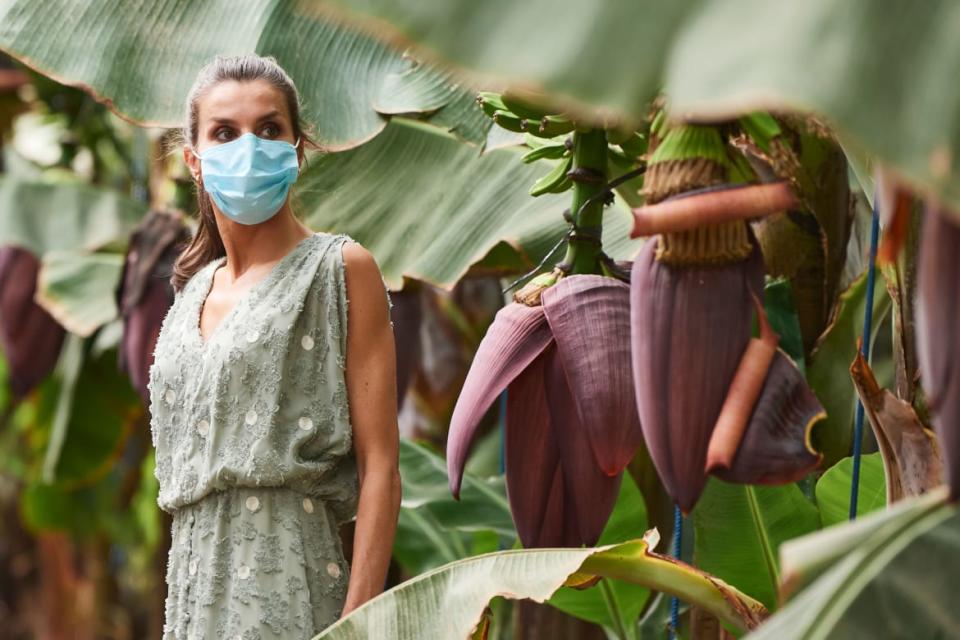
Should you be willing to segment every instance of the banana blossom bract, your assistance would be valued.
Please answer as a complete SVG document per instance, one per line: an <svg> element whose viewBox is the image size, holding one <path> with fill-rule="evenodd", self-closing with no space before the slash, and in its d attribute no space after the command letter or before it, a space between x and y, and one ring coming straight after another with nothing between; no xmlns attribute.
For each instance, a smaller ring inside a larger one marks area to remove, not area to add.
<svg viewBox="0 0 960 640"><path fill-rule="evenodd" d="M505 455L508 499L520 539L525 547L595 545L612 510L618 493L623 469L632 458L642 438L634 397L630 358L629 286L617 279L596 275L569 275L543 291L539 307L512 302L499 311L479 347L453 412L447 446L447 463L451 492L458 498L464 464L482 418L503 389L507 388Z"/></svg>
<svg viewBox="0 0 960 640"><path fill-rule="evenodd" d="M743 218L772 213L792 200L775 191L785 186L757 185L675 197L635 210L635 236L664 228L670 231L646 242L631 269L632 359L637 405L646 444L666 490L685 513L692 509L704 489L709 472L730 482L776 484L798 480L817 465L821 457L810 444L811 426L826 414L790 357L776 347L776 336L769 331L758 339L751 340L751 319L763 296L764 268L761 250ZM733 414L733 435L717 427ZM694 260L673 260L670 252L696 254ZM729 452L727 456L707 457L715 448ZM762 306L757 309L761 327L766 326ZM754 342L761 343L761 349L747 348Z"/></svg>
<svg viewBox="0 0 960 640"><path fill-rule="evenodd" d="M0 344L9 369L9 387L15 397L22 399L54 370L66 335L65 329L41 306L34 300L40 264L40 259L27 249L14 245L0 246Z"/></svg>

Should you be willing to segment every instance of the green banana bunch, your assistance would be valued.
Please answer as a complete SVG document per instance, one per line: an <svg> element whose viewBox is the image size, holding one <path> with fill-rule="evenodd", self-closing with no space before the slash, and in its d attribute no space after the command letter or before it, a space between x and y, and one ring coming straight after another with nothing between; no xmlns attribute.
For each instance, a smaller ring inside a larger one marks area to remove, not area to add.
<svg viewBox="0 0 960 640"><path fill-rule="evenodd" d="M567 153L562 157L560 162L547 174L536 181L531 187L529 192L531 196L535 197L547 193L560 193L571 187L573 182L567 175L571 168L573 160L572 153Z"/></svg>
<svg viewBox="0 0 960 640"><path fill-rule="evenodd" d="M501 127L516 132L526 132L541 138L552 138L570 133L576 128L576 124L573 120L562 114L550 114L541 109L514 95L502 94L492 92L482 91L477 94L476 100L486 115L490 117Z"/></svg>

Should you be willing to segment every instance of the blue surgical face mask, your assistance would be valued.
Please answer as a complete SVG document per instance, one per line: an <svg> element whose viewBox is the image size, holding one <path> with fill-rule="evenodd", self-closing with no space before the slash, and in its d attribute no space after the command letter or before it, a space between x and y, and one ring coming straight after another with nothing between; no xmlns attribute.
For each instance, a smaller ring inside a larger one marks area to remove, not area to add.
<svg viewBox="0 0 960 640"><path fill-rule="evenodd" d="M203 185L221 211L232 220L242 224L252 225L266 221L278 213L286 200L290 187L298 180L299 166L296 148L301 140L292 145L287 141L263 139L251 133L245 133L234 140L207 149L201 154L194 153L201 161Z"/></svg>

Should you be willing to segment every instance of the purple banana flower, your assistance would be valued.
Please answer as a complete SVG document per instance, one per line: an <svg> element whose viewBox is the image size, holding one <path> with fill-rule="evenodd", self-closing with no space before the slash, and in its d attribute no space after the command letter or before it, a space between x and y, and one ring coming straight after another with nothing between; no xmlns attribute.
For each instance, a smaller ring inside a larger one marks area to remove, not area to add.
<svg viewBox="0 0 960 640"><path fill-rule="evenodd" d="M760 185L673 198L635 210L635 236L664 229L668 232L645 243L631 270L632 360L638 410L647 447L667 491L685 513L691 510L703 491L709 472L732 482L775 484L798 480L821 461L810 442L810 429L826 414L789 357L776 347L776 336L769 330L758 340L751 341L751 322L756 306L762 327L767 326L762 309L764 266L759 248L743 218L772 213L793 201L778 185ZM721 423L734 424L733 430L719 428ZM760 350L747 349L756 342Z"/></svg>
<svg viewBox="0 0 960 640"><path fill-rule="evenodd" d="M66 333L64 328L42 307L34 301L40 260L28 250L14 245L0 246L0 341L9 371L9 384L12 394L16 397L22 399L53 371L58 359Z"/></svg>
<svg viewBox="0 0 960 640"><path fill-rule="evenodd" d="M189 232L180 214L152 209L132 234L116 296L118 307L124 323L123 334L118 356L120 370L127 373L133 386L144 402L148 402L147 381L156 343L162 321L173 301L174 293L170 281L173 265L183 248L183 243L189 239Z"/></svg>
<svg viewBox="0 0 960 640"><path fill-rule="evenodd" d="M539 307L512 302L499 311L479 347L453 412L447 446L447 463L451 492L458 498L465 460L482 418L502 390L508 389L506 419L506 479L511 511L524 547L593 545L598 539L616 501L623 470L643 439L634 399L630 357L629 286L617 279L595 275L569 275L543 291Z"/></svg>

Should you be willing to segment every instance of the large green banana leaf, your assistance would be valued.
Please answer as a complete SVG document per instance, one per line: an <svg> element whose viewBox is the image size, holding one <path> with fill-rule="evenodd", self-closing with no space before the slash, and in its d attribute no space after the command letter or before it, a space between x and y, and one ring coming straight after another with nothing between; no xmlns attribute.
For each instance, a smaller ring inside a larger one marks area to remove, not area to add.
<svg viewBox="0 0 960 640"><path fill-rule="evenodd" d="M383 20L376 24L379 36L387 40L399 35L401 41L419 44L425 54L461 67L470 81L477 86L501 80L515 87L546 90L553 102L574 101L582 105L603 107L638 117L646 113L644 106L658 89L672 42L700 3L694 0L664 2L648 0L589 0L585 1L525 0L487 0L479 3L468 0L333 0L354 16L373 16Z"/></svg>
<svg viewBox="0 0 960 640"><path fill-rule="evenodd" d="M128 236L146 213L146 206L115 191L79 183L49 182L26 180L0 175L0 245L12 244L22 246L40 257L52 250L95 250L109 245L126 246Z"/></svg>
<svg viewBox="0 0 960 640"><path fill-rule="evenodd" d="M960 206L960 173L956 170L960 149L960 93L954 80L960 70L960 48L957 44L956 26L960 20L960 4L948 0L908 3L891 0L790 0L778 3L765 0L717 0L703 3L695 19L689 21L675 42L666 71L666 88L678 111L707 115L738 113L745 107L768 106L809 110L822 114L859 148L896 167L898 174L931 191Z"/></svg>
<svg viewBox="0 0 960 640"><path fill-rule="evenodd" d="M378 17L381 36L419 44L423 52L464 68L463 77L479 86L492 77L510 86L543 89L555 105L569 100L636 118L647 113L647 100L663 86L675 113L704 116L739 114L761 107L811 110L824 116L854 144L897 168L899 173L960 206L960 92L954 80L960 70L960 51L956 37L960 5L949 0L909 3L892 0L672 0L564 0L485 0L334 0L354 15Z"/></svg>
<svg viewBox="0 0 960 640"><path fill-rule="evenodd" d="M393 120L381 135L361 147L340 153L324 155L312 161L298 183L298 195L312 228L349 233L375 255L388 286L400 289L403 275L450 288L477 262L495 272L513 272L534 266L562 235L567 227L561 212L570 205L570 193L529 197L528 187L553 166L551 160L525 164L518 160L523 150L513 147L494 150L478 155L477 149L420 122ZM642 242L627 237L632 220L628 209L619 200L605 212L603 242L606 253L619 260L631 259ZM564 257L558 251L552 262Z"/></svg>
<svg viewBox="0 0 960 640"><path fill-rule="evenodd" d="M89 337L101 326L115 319L118 313L115 291L122 273L124 257L120 253L69 251L52 251L44 254L38 279L36 299L65 329L80 336Z"/></svg>
<svg viewBox="0 0 960 640"><path fill-rule="evenodd" d="M780 569L777 555L781 544L791 539L813 532L819 528L820 522L816 507L807 499L795 484L771 487L728 484L712 477L693 512L693 522L695 531L694 564L751 594L771 609L776 606Z"/></svg>
<svg viewBox="0 0 960 640"><path fill-rule="evenodd" d="M455 560L512 546L516 538L502 476L482 478L466 472L459 502L450 495L444 458L423 445L401 437L400 444L400 466L403 483L403 496L393 551L395 558L409 574L416 575Z"/></svg>
<svg viewBox="0 0 960 640"><path fill-rule="evenodd" d="M436 112L436 123L478 144L484 140L489 123L470 95L435 68L415 62L365 34L345 28L318 3L307 0L127 0L123 2L105 2L101 0L0 0L0 49L62 83L85 88L126 118L144 124L175 127L182 122L186 95L199 69L217 54L257 53L274 56L295 80L304 104L304 116L315 125L319 141L332 151L354 147L376 136L386 126L387 114L409 114L425 118Z"/></svg>
<svg viewBox="0 0 960 640"><path fill-rule="evenodd" d="M784 570L784 590L793 593L805 586L791 601L748 638L752 640L815 640L833 638L960 638L960 609L957 605L956 576L960 570L960 514L956 506L945 504L946 489L942 487L922 497L905 499L890 509L872 514L853 523L835 527L785 544L781 553Z"/></svg>
<svg viewBox="0 0 960 640"><path fill-rule="evenodd" d="M691 567L651 552L659 537L652 529L644 539L600 547L509 550L481 555L453 562L405 582L377 596L326 629L316 639L349 639L390 638L398 640L465 640L481 619L484 609L493 597L526 598L543 602L563 584L588 585L598 575L627 581L679 595L687 602L697 603L726 622L740 629L753 628L766 612L761 604L718 579Z"/></svg>

